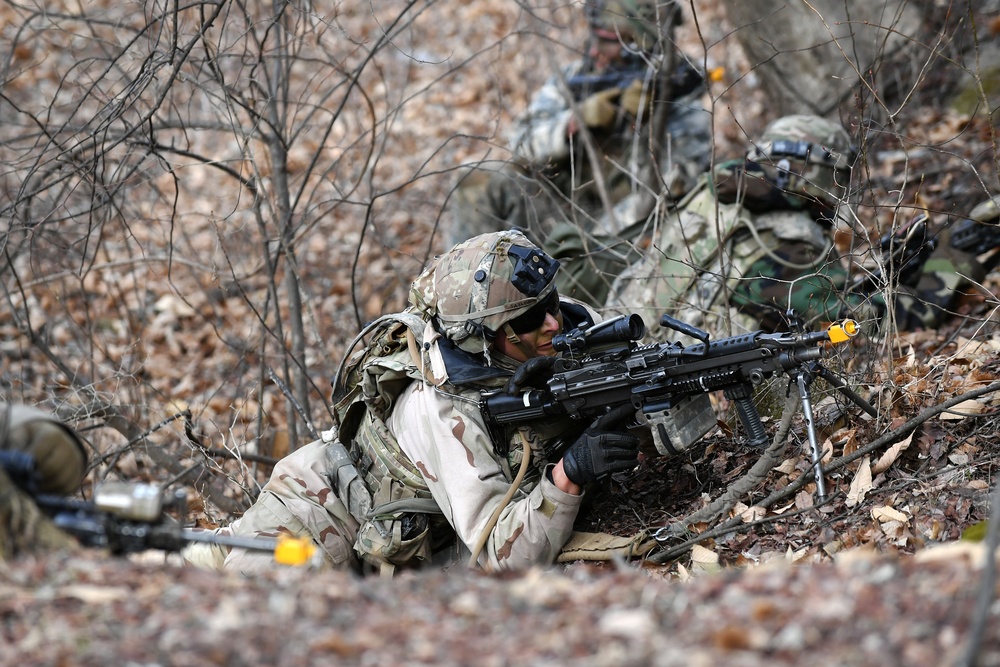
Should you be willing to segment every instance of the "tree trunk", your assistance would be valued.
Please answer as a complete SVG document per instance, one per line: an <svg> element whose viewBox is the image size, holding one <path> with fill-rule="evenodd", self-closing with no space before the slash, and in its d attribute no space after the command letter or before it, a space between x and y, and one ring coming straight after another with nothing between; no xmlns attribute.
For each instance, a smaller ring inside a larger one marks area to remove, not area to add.
<svg viewBox="0 0 1000 667"><path fill-rule="evenodd" d="M768 0L724 0L727 13L736 30L736 35L769 98L776 117L800 113L831 116L862 82L877 73L882 60L897 54L920 29L922 18L920 10L905 0L787 0L778 4Z"/></svg>

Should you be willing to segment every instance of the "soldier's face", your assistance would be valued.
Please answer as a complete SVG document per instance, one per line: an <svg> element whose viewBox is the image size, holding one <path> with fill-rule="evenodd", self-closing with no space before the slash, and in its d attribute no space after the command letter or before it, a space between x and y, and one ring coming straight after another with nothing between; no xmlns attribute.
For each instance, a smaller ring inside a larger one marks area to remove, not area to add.
<svg viewBox="0 0 1000 667"><path fill-rule="evenodd" d="M552 339L561 332L563 325L563 317L561 313L555 315L546 312L544 321L538 328L525 333L517 334L520 344L511 343L502 332L497 336L495 344L500 352L516 361L523 361L536 356L553 356L558 353L552 348Z"/></svg>
<svg viewBox="0 0 1000 667"><path fill-rule="evenodd" d="M596 71L606 70L622 62L623 46L617 33L604 30L593 30L589 54Z"/></svg>

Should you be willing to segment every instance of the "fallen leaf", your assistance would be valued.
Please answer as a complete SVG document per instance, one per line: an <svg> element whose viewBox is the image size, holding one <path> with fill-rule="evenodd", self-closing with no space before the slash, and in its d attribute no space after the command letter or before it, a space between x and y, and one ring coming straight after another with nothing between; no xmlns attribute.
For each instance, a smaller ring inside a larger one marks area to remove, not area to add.
<svg viewBox="0 0 1000 667"><path fill-rule="evenodd" d="M717 564L719 561L719 556L714 552L700 545L695 545L691 550L692 563L705 564Z"/></svg>
<svg viewBox="0 0 1000 667"><path fill-rule="evenodd" d="M913 436L913 431L906 438L892 446L883 454L872 468L872 474L876 475L888 469L895 461L903 450L907 449L911 443Z"/></svg>
<svg viewBox="0 0 1000 667"><path fill-rule="evenodd" d="M961 402L939 415L939 420L946 421L958 421L964 419L968 416L978 414L984 410L984 403L974 399Z"/></svg>
<svg viewBox="0 0 1000 667"><path fill-rule="evenodd" d="M127 599L132 595L126 588L120 587L109 587L96 585L80 584L75 584L62 587L58 592L66 597L74 598L88 604L102 604Z"/></svg>
<svg viewBox="0 0 1000 667"><path fill-rule="evenodd" d="M870 457L865 456L851 484L845 503L849 507L853 507L862 501L867 493L872 487L872 473L870 465Z"/></svg>
<svg viewBox="0 0 1000 667"><path fill-rule="evenodd" d="M775 468L775 471L779 472L783 474L789 474L794 472L797 464L800 459L797 457L784 460L780 465Z"/></svg>
<svg viewBox="0 0 1000 667"><path fill-rule="evenodd" d="M744 509L738 513L742 520L746 523L761 519L766 516L767 510L759 505L748 507L744 505Z"/></svg>
<svg viewBox="0 0 1000 667"><path fill-rule="evenodd" d="M873 507L870 514L874 520L884 523L891 521L897 521L901 523L906 523L908 520L908 516L904 513L889 506Z"/></svg>

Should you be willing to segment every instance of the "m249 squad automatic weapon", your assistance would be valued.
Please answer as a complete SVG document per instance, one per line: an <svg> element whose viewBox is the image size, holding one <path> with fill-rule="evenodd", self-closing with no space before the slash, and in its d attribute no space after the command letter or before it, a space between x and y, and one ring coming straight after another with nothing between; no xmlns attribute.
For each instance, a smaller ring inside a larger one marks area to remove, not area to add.
<svg viewBox="0 0 1000 667"><path fill-rule="evenodd" d="M823 331L780 333L752 332L710 342L709 334L665 314L659 323L701 342L685 346L678 342L638 345L646 331L641 316L633 314L614 318L583 330L578 329L555 337L552 345L563 354L545 388L533 388L511 395L500 389L484 393L482 400L483 413L493 424L518 424L542 418L565 415L575 419L590 419L628 403L635 409L635 422L650 427L657 450L664 456L686 450L717 425L708 395L719 390L734 403L751 445L763 447L769 439L751 395L755 386L781 372L789 377L799 393L807 427L818 494L821 499L826 495L820 460L821 454L812 417L810 385L819 376L871 415L877 415L873 407L819 362L828 355L831 345L844 343L857 334L858 324L847 319Z"/></svg>

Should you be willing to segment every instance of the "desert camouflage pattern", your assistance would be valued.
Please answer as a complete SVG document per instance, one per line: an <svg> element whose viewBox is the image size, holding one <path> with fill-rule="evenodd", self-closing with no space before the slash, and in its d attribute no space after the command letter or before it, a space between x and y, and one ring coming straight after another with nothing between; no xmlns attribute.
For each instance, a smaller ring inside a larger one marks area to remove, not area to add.
<svg viewBox="0 0 1000 667"><path fill-rule="evenodd" d="M421 471L434 499L461 543L471 551L513 480L524 453L523 441L530 442L532 449L530 471L490 533L480 556L480 564L494 570L516 569L552 563L569 537L583 497L561 492L543 473L553 462L547 452L561 450L551 424L538 424L522 433L513 432L506 434L508 455L498 455L477 404L478 390L453 393L422 383L413 383L401 396L387 423L403 450ZM577 434L572 425L563 423L562 429Z"/></svg>
<svg viewBox="0 0 1000 667"><path fill-rule="evenodd" d="M301 447L278 462L256 501L244 515L225 528L218 529L217 533L253 537L276 537L282 534L309 539L317 546L327 566L358 571L360 563L352 548L359 525L335 493L327 476L324 443L320 440ZM209 545L185 549L184 556L189 562L219 566L248 575L273 570L275 562L269 553L235 548L231 550ZM209 552L215 557L205 557Z"/></svg>
<svg viewBox="0 0 1000 667"><path fill-rule="evenodd" d="M225 531L237 535L274 536L283 533L312 538L331 567L391 574L399 570L452 563L473 550L529 452L527 475L489 533L480 555L480 564L497 570L552 563L570 535L582 498L561 492L543 473L582 430L580 424L555 420L500 432L489 431L479 408L480 388L501 386L520 363L496 353L481 361L499 371L471 386L457 387L448 382L447 368L440 363L440 333L428 325L430 317L461 321L465 315L498 324L522 312L523 296L512 293L512 256L506 254L512 243L533 248L519 232L496 232L458 246L439 258L413 284L411 310L379 319L363 332L368 342L345 361L334 384L336 428L279 462L254 507ZM201 546L187 550L188 561L250 573L274 566L267 555ZM367 495L359 505L331 476L341 455L331 453L342 443L349 453L355 478L363 480ZM543 298L553 290L550 282L539 290ZM455 337L465 340L463 328Z"/></svg>
<svg viewBox="0 0 1000 667"><path fill-rule="evenodd" d="M695 183L697 178L707 167L711 144L711 122L698 91L670 102L659 165L653 164L649 151L649 118L638 119L623 111L613 126L592 131L601 172L596 173L581 138L566 131L574 114L557 78L552 76L534 96L528 108L515 121L509 140L514 160L480 164L463 175L450 203L449 242L487 231L517 226L553 257L566 255L550 239L573 234L584 238L577 243L592 244L595 237L620 237L630 226L646 218L655 207L657 195L665 190L668 197L678 201ZM568 65L562 76L569 78L587 71L584 60ZM605 187L612 210L604 207L599 183Z"/></svg>
<svg viewBox="0 0 1000 667"><path fill-rule="evenodd" d="M551 282L535 296L529 296L521 292L512 282L516 260L508 255L511 246L539 249L518 230L504 230L481 234L458 244L437 259L412 283L409 295L410 304L426 318L434 318L439 324L442 333L462 349L474 353L485 353L487 344L482 332L484 328L495 333L508 321L523 313L550 294L555 285Z"/></svg>
<svg viewBox="0 0 1000 667"><path fill-rule="evenodd" d="M515 569L553 562L570 534L583 497L562 493L543 473L551 463L549 452L558 452L567 438L564 430L575 436L574 425L564 424L560 429L548 423L510 434L506 456L499 456L478 407L479 390L460 390L413 381L397 399L386 425L413 466L420 471L440 513L411 522L418 530L406 536L406 511L362 526L336 495L329 479L323 440L311 443L280 461L257 501L244 516L219 532L237 535L273 537L282 533L309 538L321 548L327 566L365 572L359 553L370 554L391 545L392 552L386 555L388 570L429 566L437 552L468 554L514 478L524 453L523 440L533 444L530 471L488 537L479 562L494 569ZM234 548L227 556L218 547L199 546L185 552L190 562L252 574L275 567L269 555ZM390 534L383 536L379 523Z"/></svg>

